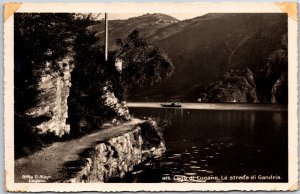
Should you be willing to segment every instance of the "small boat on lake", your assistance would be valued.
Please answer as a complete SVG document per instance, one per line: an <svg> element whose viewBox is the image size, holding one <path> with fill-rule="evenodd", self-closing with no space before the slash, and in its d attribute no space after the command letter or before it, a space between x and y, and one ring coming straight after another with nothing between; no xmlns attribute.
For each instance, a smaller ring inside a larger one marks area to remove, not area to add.
<svg viewBox="0 0 300 194"><path fill-rule="evenodd" d="M182 105L177 102L171 102L167 103L161 104L161 106L166 107L182 107L180 106Z"/></svg>

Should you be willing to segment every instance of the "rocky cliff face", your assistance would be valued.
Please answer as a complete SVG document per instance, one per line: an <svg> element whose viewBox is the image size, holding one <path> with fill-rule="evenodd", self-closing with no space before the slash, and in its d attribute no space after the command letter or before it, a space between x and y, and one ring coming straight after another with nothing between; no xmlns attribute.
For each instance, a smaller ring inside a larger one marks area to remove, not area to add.
<svg viewBox="0 0 300 194"><path fill-rule="evenodd" d="M256 87L252 71L248 68L243 68L236 70L231 70L230 72L226 73L223 79L208 86L205 91L202 95L202 100L206 102L258 102L256 94Z"/></svg>
<svg viewBox="0 0 300 194"><path fill-rule="evenodd" d="M72 14L21 13L15 15L14 32L15 43L14 58L15 63L14 76L14 106L15 110L14 123L14 137L16 158L28 155L48 144L63 139L71 139L101 129L102 124L110 121L114 119L125 120L130 120L130 115L128 109L114 94L115 91L112 84L113 77L112 73L114 69L114 59L110 59L109 62L104 61L104 56L103 49L92 47L96 39L94 34L87 32L86 28L95 22L90 19L79 19Z"/></svg>
<svg viewBox="0 0 300 194"><path fill-rule="evenodd" d="M287 104L288 100L288 74L287 72L283 72L279 78L277 80L273 86L271 91L272 95L271 102L274 103L278 103Z"/></svg>
<svg viewBox="0 0 300 194"><path fill-rule="evenodd" d="M122 118L126 120L128 120L132 117L131 116L127 107L126 106L125 102L119 102L121 101L117 98L112 90L112 86L110 85L103 87L103 94L99 100L103 102L100 104L106 105L104 106L108 107L116 113L118 118Z"/></svg>
<svg viewBox="0 0 300 194"><path fill-rule="evenodd" d="M58 136L61 136L66 133L70 133L70 127L68 123L67 124L68 112L67 99L69 95L69 92L71 84L71 73L74 67L73 62L72 55L69 55L59 61L46 62L46 68L40 70L40 75L39 80L37 80L36 90L37 92L36 96L37 102L35 106L30 108L25 114L32 119L44 118L41 123L37 122L33 127L39 134L52 133ZM58 63L59 71L51 73L50 67L54 65L51 63Z"/></svg>
<svg viewBox="0 0 300 194"><path fill-rule="evenodd" d="M157 158L161 156L165 150L165 147L162 139L158 132L155 122L147 122L141 124L132 131L116 137L106 140L108 141L101 142L82 153L81 162L79 160L79 166L70 165L66 166L66 170L69 174L69 177L65 178L62 182L72 182L70 183L87 182L91 183L98 182L107 182L112 179L119 179L124 177L126 173L132 171L135 166L150 158Z"/></svg>

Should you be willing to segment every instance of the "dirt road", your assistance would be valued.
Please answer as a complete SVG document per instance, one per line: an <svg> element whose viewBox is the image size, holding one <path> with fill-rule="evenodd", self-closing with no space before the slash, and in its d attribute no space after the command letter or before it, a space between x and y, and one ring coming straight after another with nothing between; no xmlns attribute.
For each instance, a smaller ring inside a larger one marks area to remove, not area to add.
<svg viewBox="0 0 300 194"><path fill-rule="evenodd" d="M132 119L131 121L123 123L117 126L109 127L98 132L84 136L78 139L71 140L66 142L57 142L27 157L15 160L15 182L28 182L30 176L45 176L45 179L50 176L50 179L55 180L59 179L62 175L60 173L62 170L64 164L71 161L75 161L80 159L79 154L84 150L88 148L94 144L99 141L103 141L120 135L128 131L133 130L135 125L143 122L143 120L136 119Z"/></svg>

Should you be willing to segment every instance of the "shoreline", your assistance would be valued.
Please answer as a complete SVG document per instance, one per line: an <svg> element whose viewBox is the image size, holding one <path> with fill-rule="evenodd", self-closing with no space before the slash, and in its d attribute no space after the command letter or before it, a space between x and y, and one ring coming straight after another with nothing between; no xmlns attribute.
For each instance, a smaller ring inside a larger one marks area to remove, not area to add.
<svg viewBox="0 0 300 194"><path fill-rule="evenodd" d="M181 107L162 107L160 104L165 102L127 102L127 107L132 108L158 108L179 109L189 109L210 110L229 110L250 111L288 111L288 106L286 105L272 104L257 104L237 103L191 103L187 102L179 103L183 106Z"/></svg>

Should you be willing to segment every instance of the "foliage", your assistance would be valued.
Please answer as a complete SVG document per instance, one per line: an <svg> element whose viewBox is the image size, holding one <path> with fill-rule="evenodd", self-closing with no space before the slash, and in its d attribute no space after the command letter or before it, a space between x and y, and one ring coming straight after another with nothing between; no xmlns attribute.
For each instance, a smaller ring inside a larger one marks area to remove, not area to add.
<svg viewBox="0 0 300 194"><path fill-rule="evenodd" d="M287 40L287 35L283 34L281 44L266 58L264 63L256 65L255 68L251 69L244 66L240 66L241 69L232 70L226 73L222 79L218 82L213 83L206 87L205 88L200 97L205 101L215 101L220 102L224 101L249 102L276 103L286 104L288 101L288 63Z"/></svg>
<svg viewBox="0 0 300 194"><path fill-rule="evenodd" d="M123 39L118 39L117 42L119 48L116 52L116 57L123 60L122 81L125 87L127 85L132 87L136 86L141 87L148 84L152 85L163 80L172 74L174 68L173 64L167 56L163 50L150 44L144 37L140 36L138 30L134 30L133 32L129 34L127 38Z"/></svg>
<svg viewBox="0 0 300 194"><path fill-rule="evenodd" d="M26 111L38 104L38 101L44 100L46 104L48 99L38 99L41 91L38 91L38 85L42 77L49 74L59 76L64 74L58 62L67 56L71 56L74 66L75 66L71 74L71 86L68 101L68 122L71 126L71 136L63 138L70 138L79 136L100 128L101 124L114 118L124 115L128 117L128 111L118 100L124 100L124 89L135 83L141 86L149 80L152 83L160 81L171 73L173 66L162 51L147 43L136 31L130 35L127 39L119 41L121 50L110 52L108 61L104 61L104 50L103 46L99 44L94 32L90 31L89 27L95 24L97 16L90 14L72 14L66 13L62 14L44 13L16 13L15 18L15 137L15 143L16 153L20 156L23 154L29 154L31 149L35 150L44 145L47 138L43 140L40 134L34 131L34 126L53 118L43 115L36 118L26 115ZM115 69L115 64L116 56L125 61L125 67L121 76Z"/></svg>
<svg viewBox="0 0 300 194"><path fill-rule="evenodd" d="M142 147L144 149L149 149L154 146L157 147L162 141L162 139L158 133L158 128L156 124L155 126L155 122L151 121L147 121L149 122L144 122L140 124L139 125L141 129L141 137L143 138L143 142Z"/></svg>
<svg viewBox="0 0 300 194"><path fill-rule="evenodd" d="M59 13L14 13L14 44L15 78L14 89L15 115L14 119L15 125L15 149L16 157L28 154L46 144L52 140L57 139L53 134L47 134L42 136L35 131L33 127L52 118L45 115L39 116L34 118L26 114L27 110L36 106L38 101L44 100L46 104L48 99L39 99L39 94L44 91L38 91L38 87L41 77L48 75L55 75L60 76L63 70L58 63L63 58L74 54L74 44L79 35L83 34L88 26L94 23L94 16L90 14L83 14Z"/></svg>
<svg viewBox="0 0 300 194"><path fill-rule="evenodd" d="M288 91L287 93L288 84L287 80L288 64L288 59L287 40L287 36L286 34L282 36L281 43L278 48L271 53L268 58L266 64L263 65L259 73L258 73L256 81L257 85L257 92L260 97L262 102L272 102L270 101L277 102L285 104L287 103L287 99ZM275 91L273 87L278 85L277 81L281 81L285 85L280 87L283 91L277 91L276 95L278 99L282 99L277 101L274 95L274 91Z"/></svg>
<svg viewBox="0 0 300 194"><path fill-rule="evenodd" d="M32 13L16 13L15 16L15 41L17 45L15 52L17 57L21 57L25 58L26 62L34 62L31 67L35 70L44 66L46 61L53 61L58 59L64 56L67 52L72 43L72 38L74 38L73 29L70 23L74 22L73 15L71 14L52 14L44 13L46 14ZM55 71L58 68L54 66L52 67ZM24 63L19 65L30 65Z"/></svg>
<svg viewBox="0 0 300 194"><path fill-rule="evenodd" d="M14 26L15 46L14 54L15 64L15 98L16 108L20 109L20 111L24 111L35 104L35 86L38 79L42 74L42 72L45 68L47 61L54 61L51 65L49 73L60 71L58 65L55 61L63 57L67 53L70 46L73 35L69 23L73 21L71 14L54 14L24 13L16 13L14 16L15 22Z"/></svg>
<svg viewBox="0 0 300 194"><path fill-rule="evenodd" d="M76 46L74 49L76 53L75 60L75 67L72 73L72 84L68 101L68 112L72 131L72 135L78 136L76 135L84 134L96 129L99 129L103 122L108 121L112 118L116 117L116 112L105 104L101 98L105 94L104 88L110 85L113 74L109 73L112 71L110 60L107 62L104 61L104 55L103 48L101 47L94 46L96 41L93 34L88 33L86 34L81 34L76 41ZM109 87L109 91L113 91L113 88Z"/></svg>

